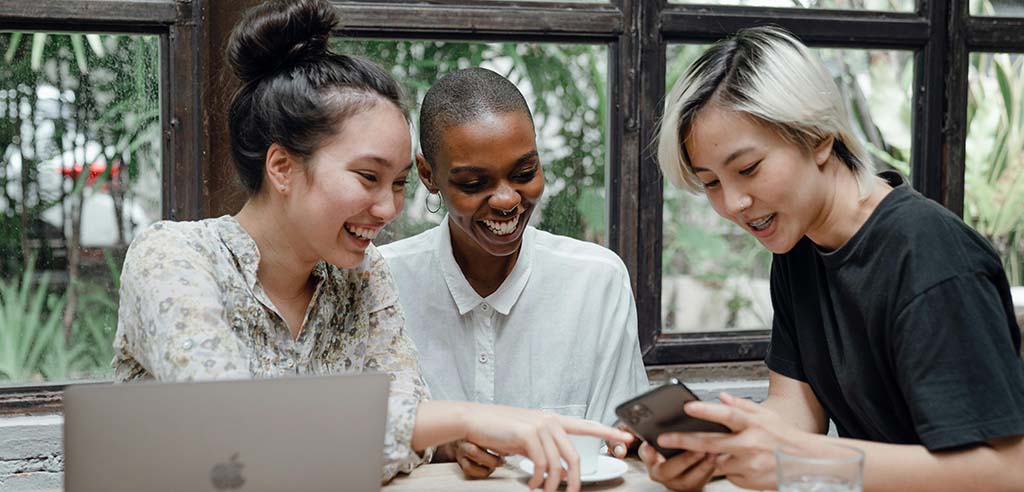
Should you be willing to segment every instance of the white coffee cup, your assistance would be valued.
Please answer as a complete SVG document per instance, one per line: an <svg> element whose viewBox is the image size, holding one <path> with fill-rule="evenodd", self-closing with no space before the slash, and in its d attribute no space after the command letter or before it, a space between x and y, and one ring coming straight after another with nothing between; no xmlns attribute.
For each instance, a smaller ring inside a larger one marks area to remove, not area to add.
<svg viewBox="0 0 1024 492"><path fill-rule="evenodd" d="M569 435L570 440L578 453L580 460L580 476L594 475L598 469L598 460L599 452L602 442L600 438L590 436L574 435Z"/></svg>

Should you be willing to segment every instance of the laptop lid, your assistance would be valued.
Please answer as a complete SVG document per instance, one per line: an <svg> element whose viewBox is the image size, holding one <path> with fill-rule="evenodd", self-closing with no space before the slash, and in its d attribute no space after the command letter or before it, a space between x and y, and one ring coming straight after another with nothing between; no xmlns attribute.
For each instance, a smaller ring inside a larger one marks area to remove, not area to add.
<svg viewBox="0 0 1024 492"><path fill-rule="evenodd" d="M64 393L65 492L211 491L278 492L287 490L318 491L378 491L380 486L389 379L384 373L184 383L144 383L70 386Z"/></svg>

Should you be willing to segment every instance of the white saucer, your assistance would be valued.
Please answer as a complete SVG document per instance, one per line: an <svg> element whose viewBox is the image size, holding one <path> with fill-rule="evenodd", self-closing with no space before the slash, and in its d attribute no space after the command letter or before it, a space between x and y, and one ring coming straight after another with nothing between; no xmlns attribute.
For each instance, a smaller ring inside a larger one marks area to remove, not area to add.
<svg viewBox="0 0 1024 492"><path fill-rule="evenodd" d="M581 475L581 483L592 483L605 481L620 477L628 471L628 465L623 461L614 457L603 455L598 455L598 468L596 472L588 475ZM534 465L532 461L527 458L523 458L518 464L518 468L525 473L532 475L534 472Z"/></svg>

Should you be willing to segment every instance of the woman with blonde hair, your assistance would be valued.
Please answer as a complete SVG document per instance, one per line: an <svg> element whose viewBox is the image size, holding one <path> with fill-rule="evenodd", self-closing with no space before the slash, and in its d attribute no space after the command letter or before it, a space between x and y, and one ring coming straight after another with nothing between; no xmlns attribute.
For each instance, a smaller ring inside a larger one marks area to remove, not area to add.
<svg viewBox="0 0 1024 492"><path fill-rule="evenodd" d="M659 437L659 445L688 450L667 460L645 444L640 451L652 478L676 490L698 490L716 470L744 488L776 488L773 448L793 445L813 453L837 442L861 449L866 454L864 491L1024 490L1024 366L1018 355L1020 344L1008 284L999 258L988 241L947 210L916 192L895 172L875 173L869 157L851 129L843 99L828 72L803 44L782 29L752 27L714 45L692 65L668 95L657 147L662 174L673 184L707 196L715 211L758 239L774 255L770 282L774 316L767 366L770 370L768 399L760 405L723 393L720 404L694 403L685 406L687 414L728 425L732 434L670 434ZM829 421L834 422L839 438L825 437Z"/></svg>

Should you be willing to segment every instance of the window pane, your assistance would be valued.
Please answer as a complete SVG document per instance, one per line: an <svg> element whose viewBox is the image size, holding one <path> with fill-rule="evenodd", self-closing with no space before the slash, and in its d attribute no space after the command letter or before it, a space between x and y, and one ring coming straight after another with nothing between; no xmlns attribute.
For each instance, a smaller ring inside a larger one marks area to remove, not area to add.
<svg viewBox="0 0 1024 492"><path fill-rule="evenodd" d="M153 36L3 32L0 41L0 145L0 311L0 380L18 382L110 377L111 343L116 326L117 290L121 261L135 233L161 217L161 136L159 94L159 37Z"/></svg>
<svg viewBox="0 0 1024 492"><path fill-rule="evenodd" d="M772 317L768 281L771 254L749 234L717 215L704 197L679 190L666 183L664 189L662 272L662 334L769 329ZM913 52L815 49L833 75L848 103L855 127L875 158L879 170L894 168L908 175L911 137L911 93L913 69ZM667 51L667 89L671 87L683 72L706 48L699 45L671 45Z"/></svg>
<svg viewBox="0 0 1024 492"><path fill-rule="evenodd" d="M990 240L1002 258L1020 312L1024 313L1024 109L1021 104L1024 99L1024 54L973 53L970 57L966 154L964 219Z"/></svg>
<svg viewBox="0 0 1024 492"><path fill-rule="evenodd" d="M476 43L417 41L378 41L334 39L335 48L345 53L365 56L388 68L403 85L411 104L413 122L418 122L418 106L429 87L443 75L457 69L478 66L491 69L505 76L518 86L533 111L537 132L537 143L544 170L546 187L541 204L531 218L531 225L554 233L604 244L606 227L605 192L607 97L607 51L606 46L533 43ZM416 234L439 223L445 212L431 213L425 207L427 191L414 175L407 188L407 198L403 212L374 242L381 244Z"/></svg>
<svg viewBox="0 0 1024 492"><path fill-rule="evenodd" d="M670 3L695 4L703 4L789 8L839 9L886 11L901 11L910 12L915 11L916 0L669 0Z"/></svg>
<svg viewBox="0 0 1024 492"><path fill-rule="evenodd" d="M971 15L984 16L1017 17L1024 17L1024 0L970 0L970 11Z"/></svg>

